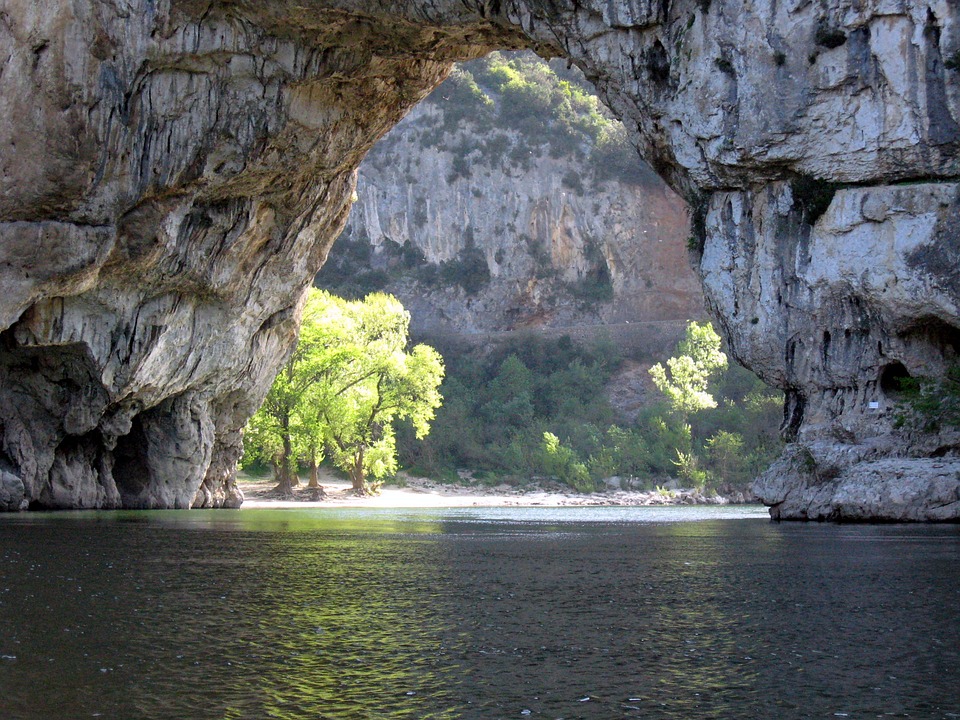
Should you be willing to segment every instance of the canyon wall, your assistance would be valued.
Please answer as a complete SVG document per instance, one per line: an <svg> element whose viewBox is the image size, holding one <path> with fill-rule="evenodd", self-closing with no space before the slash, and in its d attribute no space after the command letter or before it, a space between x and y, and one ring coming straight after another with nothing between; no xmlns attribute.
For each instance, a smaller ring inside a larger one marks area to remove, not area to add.
<svg viewBox="0 0 960 720"><path fill-rule="evenodd" d="M610 168L610 153L632 152L625 142L602 142L625 133L618 123L598 116L587 94L573 94L573 105L535 119L540 106L531 101L523 108L487 77L519 67L540 87L550 85L556 97L568 101L568 84L582 80L568 69L561 80L545 63L528 54L499 55L465 64L373 147L359 168L356 201L345 229L317 283L354 294L380 288L397 295L412 313L412 328L417 335L454 335L487 339L497 333L536 328L587 332L601 329L614 340L630 346L631 323L656 323L670 328L673 340L660 345L657 359L679 339L686 320L703 317L703 295L688 254L689 224L687 206L645 164L633 161L627 169Z"/></svg>
<svg viewBox="0 0 960 720"><path fill-rule="evenodd" d="M430 24L394 18L371 21L316 3L308 7L283 3L129 2L5 2L0 10L0 44L6 56L0 78L0 500L1 508L168 507L237 505L242 500L233 483L241 431L295 340L301 298L349 213L357 166L370 145L447 75L451 61L517 43L517 33L476 20L441 33Z"/></svg>
<svg viewBox="0 0 960 720"><path fill-rule="evenodd" d="M294 338L299 298L344 223L353 192L353 171L368 148L445 76L450 62L479 56L491 49L527 47L567 57L583 70L657 172L690 203L707 303L740 360L789 394L784 428L794 443L756 490L780 517L926 519L960 518L960 462L952 433L910 433L895 427L897 377L943 375L957 353L957 257L960 7L947 0L759 0L614 0L195 2L4 2L0 8L0 45L8 56L0 73L0 329L0 503L4 508L105 506L156 507L237 503L230 476L242 426Z"/></svg>

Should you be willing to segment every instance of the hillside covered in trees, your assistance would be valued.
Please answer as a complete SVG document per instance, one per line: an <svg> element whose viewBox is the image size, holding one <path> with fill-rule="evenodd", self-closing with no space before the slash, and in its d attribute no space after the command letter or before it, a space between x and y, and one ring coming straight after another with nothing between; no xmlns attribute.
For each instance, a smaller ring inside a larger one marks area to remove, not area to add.
<svg viewBox="0 0 960 720"><path fill-rule="evenodd" d="M709 324L691 323L663 370L663 391L655 391L635 419L626 418L613 407L604 388L624 359L610 340L584 345L565 336L553 339L531 334L501 344L491 351L444 348L447 375L440 390L444 397L429 437L414 443L412 433L401 425L397 435L401 464L412 472L455 482L466 470L469 477L494 484L506 481L523 485L533 479L554 479L581 491L613 488L652 489L675 480L678 485L731 493L748 493L748 484L779 452L782 446L777 433L782 414L782 394L768 387L748 371L729 361L720 350L720 339Z"/></svg>

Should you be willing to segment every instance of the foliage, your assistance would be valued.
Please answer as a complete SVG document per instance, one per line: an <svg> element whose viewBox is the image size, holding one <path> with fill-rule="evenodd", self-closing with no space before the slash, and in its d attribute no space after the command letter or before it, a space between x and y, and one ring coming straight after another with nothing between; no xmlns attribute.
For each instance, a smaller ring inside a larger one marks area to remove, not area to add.
<svg viewBox="0 0 960 720"><path fill-rule="evenodd" d="M540 467L545 474L555 477L566 484L581 492L589 492L597 489L585 464L579 460L576 452L571 448L562 444L557 436L549 432L544 432L539 461Z"/></svg>
<svg viewBox="0 0 960 720"><path fill-rule="evenodd" d="M462 248L456 259L440 263L439 276L446 285L459 285L467 294L472 295L480 291L490 280L490 273L486 258L481 249L468 239L466 246Z"/></svg>
<svg viewBox="0 0 960 720"><path fill-rule="evenodd" d="M905 377L899 379L899 392L896 397L900 404L896 418L897 427L916 430L929 433L937 432L945 427L960 428L960 364L954 364L949 367L944 375L938 378L924 377L917 378Z"/></svg>
<svg viewBox="0 0 960 720"><path fill-rule="evenodd" d="M490 478L517 479L546 475L581 491L595 488L601 480L617 476L649 489L671 477L698 487L741 489L780 452L781 444L776 432L782 413L782 395L765 386L756 376L740 367L721 365L709 374L706 392L714 401L712 406L700 405L683 414L670 397L646 406L632 424L617 417L606 396L606 383L621 361L612 343L577 344L565 336L558 339L528 336L481 353L462 348L444 348L449 373L442 388L446 404L439 410L433 434L418 446L402 425L397 431L401 462L416 472L440 478L456 477L456 468L468 469ZM694 323L676 351L709 367L719 363L719 339L708 325Z"/></svg>
<svg viewBox="0 0 960 720"><path fill-rule="evenodd" d="M452 131L460 123L466 120L492 119L493 102L477 84L472 74L461 66L455 66L450 75L437 91L430 96L431 101L442 106L444 111L445 130Z"/></svg>
<svg viewBox="0 0 960 720"><path fill-rule="evenodd" d="M372 267L373 256L371 243L367 237L352 238L344 235L336 240L335 249L330 255L315 278L314 284L347 299L358 299L383 289L391 280L384 268Z"/></svg>
<svg viewBox="0 0 960 720"><path fill-rule="evenodd" d="M795 207L800 209L804 222L813 226L829 207L837 190L841 187L836 183L804 175L800 175L791 182L791 190Z"/></svg>
<svg viewBox="0 0 960 720"><path fill-rule="evenodd" d="M375 254L367 237L354 238L344 235L338 238L334 250L315 278L314 285L348 299L358 299L380 290L405 277L414 277L422 286L433 287L441 285L461 287L468 295L477 294L490 280L490 272L484 252L473 242L468 227L466 243L455 258L433 265L428 263L422 251L410 242L400 245L391 241L383 242Z"/></svg>
<svg viewBox="0 0 960 720"><path fill-rule="evenodd" d="M543 474L541 447L545 430L554 433L583 458L587 458L603 428L613 423L613 412L604 396L604 383L619 360L615 349L606 341L587 346L573 343L569 337L551 339L530 335L485 351L446 349L449 373L441 389L447 401L439 411L433 434L419 447L409 447L401 427L401 460L418 471L434 476L446 474L459 467L503 477L528 477L532 474ZM574 475L563 474L564 480Z"/></svg>
<svg viewBox="0 0 960 720"><path fill-rule="evenodd" d="M623 126L602 106L591 87L579 72L545 61L530 52L495 52L484 58L459 65L447 80L427 100L443 108L442 132L451 133L466 121L479 126L475 136L484 139L475 147L488 164L508 163L526 168L533 157L540 157L545 150L552 157L589 157L596 181L618 179L625 182L642 183L650 176L629 143ZM423 145L440 145L443 133L427 132L420 137ZM515 132L510 135L498 132L498 128L510 128ZM453 179L464 173L454 170Z"/></svg>
<svg viewBox="0 0 960 720"><path fill-rule="evenodd" d="M568 284L568 288L572 296L589 305L613 301L614 296L614 290L612 281L605 261L601 261L595 265L594 269L586 273L576 282Z"/></svg>
<svg viewBox="0 0 960 720"><path fill-rule="evenodd" d="M719 430L706 440L706 449L711 464L722 477L742 480L745 468L744 463L745 458L744 449L745 443L743 438L740 434L724 430Z"/></svg>
<svg viewBox="0 0 960 720"><path fill-rule="evenodd" d="M397 469L394 421L406 419L417 438L425 437L442 399L438 389L444 373L442 359L434 349L422 344L407 352L409 315L394 297L376 292L361 301L348 301L320 290L312 290L307 299L298 347L278 377L263 406L250 422L247 433L248 459L267 458L277 466L281 489L289 489L290 479L285 483L282 472L295 473L297 458L306 458L314 470L325 449L334 465L347 472L357 493L369 492Z"/></svg>
<svg viewBox="0 0 960 720"><path fill-rule="evenodd" d="M317 302L308 302L304 310L300 340L271 387L261 407L250 420L246 429L244 464L265 463L272 466L280 491L288 492L298 484L297 457L304 456L308 458L312 479L315 485L317 464L322 460L323 433L309 407L312 393L320 378L317 373L318 338L312 326L319 310Z"/></svg>
<svg viewBox="0 0 960 720"><path fill-rule="evenodd" d="M687 328L685 337L678 346L678 355L666 360L666 368L659 362L649 370L654 383L669 400L674 410L684 417L701 409L717 407L717 403L708 391L708 384L711 377L728 366L726 355L720 351L721 339L709 323L691 322Z"/></svg>
<svg viewBox="0 0 960 720"><path fill-rule="evenodd" d="M677 459L673 461L678 469L678 477L700 491L704 488L709 477L708 473L699 467L699 457L692 452L684 452L678 449L676 451Z"/></svg>

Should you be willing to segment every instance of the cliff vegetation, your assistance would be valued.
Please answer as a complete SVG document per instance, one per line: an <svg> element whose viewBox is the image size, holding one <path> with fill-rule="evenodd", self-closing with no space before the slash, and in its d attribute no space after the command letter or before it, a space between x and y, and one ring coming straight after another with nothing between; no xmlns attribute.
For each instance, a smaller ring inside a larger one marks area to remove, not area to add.
<svg viewBox="0 0 960 720"><path fill-rule="evenodd" d="M401 427L397 437L401 463L413 473L450 481L466 477L493 484L508 482L522 485L534 478L552 478L583 492L609 486L650 490L673 481L682 486L748 494L748 483L783 449L778 433L782 409L782 394L759 381L752 373L735 364L702 365L702 356L689 357L691 336L706 335L714 356L720 353L720 339L709 324L691 323L670 365L693 364L705 382L696 407L665 393L653 398L632 421L626 418L612 406L605 387L624 359L610 340L585 345L566 336L554 338L531 334L502 343L491 350L441 345L448 373L441 388L445 403L438 410L433 432L422 442L413 442L413 434Z"/></svg>
<svg viewBox="0 0 960 720"><path fill-rule="evenodd" d="M373 149L360 167L357 198L350 220L317 278L318 285L351 298L382 289L396 295L412 310L415 331L469 333L540 326L557 327L649 320L686 320L702 313L700 296L684 245L687 221L685 207L638 157L629 145L626 130L602 104L581 72L558 61L548 62L529 52L496 52L484 58L457 65L448 79Z"/></svg>

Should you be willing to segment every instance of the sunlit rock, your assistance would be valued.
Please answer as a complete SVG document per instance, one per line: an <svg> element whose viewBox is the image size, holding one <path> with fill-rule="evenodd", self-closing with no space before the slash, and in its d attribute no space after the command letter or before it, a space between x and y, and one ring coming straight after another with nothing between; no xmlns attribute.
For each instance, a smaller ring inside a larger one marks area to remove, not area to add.
<svg viewBox="0 0 960 720"><path fill-rule="evenodd" d="M445 76L451 61L476 57L496 47L528 47L568 57L585 71L658 173L691 202L708 298L735 355L788 392L787 431L804 447L829 441L835 449L811 452L815 469L836 453L854 458L866 446L877 453L837 469L837 478L857 478L866 496L880 483L909 506L925 493L897 493L888 472L921 473L942 503L939 520L960 515L948 497L956 443L909 439L893 429L884 377L943 373L957 349L957 204L952 183L960 176L957 5L943 0L746 3L732 0L500 2L313 0L252 3L142 2L77 3L9 0L0 29L4 60L0 82L0 506L74 506L237 504L230 468L240 448L237 436L295 337L300 297L344 224L354 191L354 170L369 147ZM810 516L815 500L789 502L765 495L786 517ZM865 517L886 516L886 505L855 501ZM571 256L572 242L557 236L556 258ZM810 497L800 476L788 492Z"/></svg>

